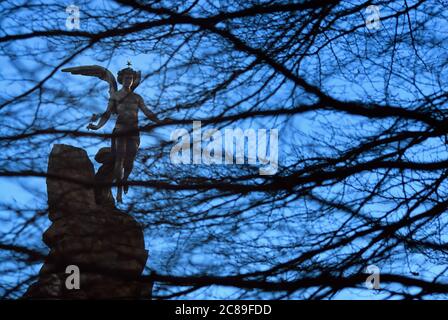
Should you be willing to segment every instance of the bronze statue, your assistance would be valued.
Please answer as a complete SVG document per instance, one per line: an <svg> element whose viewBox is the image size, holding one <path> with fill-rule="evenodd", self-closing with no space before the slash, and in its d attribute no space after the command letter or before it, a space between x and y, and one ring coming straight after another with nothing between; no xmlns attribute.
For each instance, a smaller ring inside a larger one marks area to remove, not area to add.
<svg viewBox="0 0 448 320"><path fill-rule="evenodd" d="M133 92L140 83L141 77L141 73L132 69L129 61L128 67L119 71L117 79L118 83L122 84L122 88L117 91L117 85L114 75L107 69L97 65L83 66L63 69L62 71L87 76L94 76L109 83L109 101L107 109L101 116L93 115L87 129L98 130L107 122L112 114L116 114L117 118L115 127L113 131L111 146L111 150L114 161L113 170L113 182L117 182L117 201L122 203L122 187L126 195L128 189L127 180L133 168L134 161L140 144L138 121L138 111L141 110L148 118L156 123L161 122L153 112L145 106L142 97ZM98 125L92 124L99 119Z"/></svg>
<svg viewBox="0 0 448 320"><path fill-rule="evenodd" d="M114 179L114 161L115 161L113 153L110 147L104 147L99 150L95 156L95 161L101 164L101 165L95 174L95 182L96 184L94 190L95 200L96 204L100 205L104 207L115 207L115 202L111 190L111 185Z"/></svg>

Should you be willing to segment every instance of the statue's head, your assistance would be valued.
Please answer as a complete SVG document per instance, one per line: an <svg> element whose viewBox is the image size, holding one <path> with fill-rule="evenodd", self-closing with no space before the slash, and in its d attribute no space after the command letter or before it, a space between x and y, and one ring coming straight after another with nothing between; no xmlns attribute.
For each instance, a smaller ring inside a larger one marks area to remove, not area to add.
<svg viewBox="0 0 448 320"><path fill-rule="evenodd" d="M138 77L138 72L133 69L129 66L128 67L123 69L118 72L117 80L119 84L123 85L124 88L130 89L133 87L134 83Z"/></svg>

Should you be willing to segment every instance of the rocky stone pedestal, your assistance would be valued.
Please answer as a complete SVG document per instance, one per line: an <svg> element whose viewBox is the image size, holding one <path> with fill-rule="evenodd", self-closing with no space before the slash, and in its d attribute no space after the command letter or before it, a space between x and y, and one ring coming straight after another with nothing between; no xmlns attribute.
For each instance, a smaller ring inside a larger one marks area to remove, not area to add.
<svg viewBox="0 0 448 320"><path fill-rule="evenodd" d="M151 284L139 280L147 259L142 228L131 216L117 209L113 204L103 205L96 203L93 183L95 174L93 165L84 150L72 146L57 144L53 148L49 158L48 169L47 187L49 210L49 218L53 223L43 236L44 242L50 247L50 251L39 273L38 281L30 286L24 297L30 299L130 299L151 298ZM67 271L67 266L77 266L80 274L80 288L78 289L66 284L68 277L75 273Z"/></svg>

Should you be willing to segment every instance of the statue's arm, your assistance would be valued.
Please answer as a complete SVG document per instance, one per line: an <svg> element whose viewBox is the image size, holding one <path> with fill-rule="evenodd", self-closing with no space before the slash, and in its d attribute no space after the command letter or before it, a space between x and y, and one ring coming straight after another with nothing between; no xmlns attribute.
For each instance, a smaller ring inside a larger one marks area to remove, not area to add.
<svg viewBox="0 0 448 320"><path fill-rule="evenodd" d="M98 124L95 125L91 123L86 127L89 129L97 130L104 126L104 125L109 119L115 107L115 100L111 98L110 98L107 109L101 116L99 120Z"/></svg>
<svg viewBox="0 0 448 320"><path fill-rule="evenodd" d="M156 123L161 123L161 122L156 115L156 114L151 111L144 103L143 99L139 96L139 100L138 105L139 109L144 113L147 118Z"/></svg>

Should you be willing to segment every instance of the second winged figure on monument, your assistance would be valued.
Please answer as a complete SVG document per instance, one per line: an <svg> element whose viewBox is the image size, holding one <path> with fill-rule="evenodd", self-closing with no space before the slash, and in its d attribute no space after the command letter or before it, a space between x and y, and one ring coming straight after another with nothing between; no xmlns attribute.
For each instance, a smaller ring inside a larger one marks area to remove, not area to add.
<svg viewBox="0 0 448 320"><path fill-rule="evenodd" d="M109 102L106 110L101 116L93 115L91 121L96 122L99 117L99 122L95 124L91 122L86 128L93 130L98 130L106 123L113 114L117 115L116 123L113 131L111 145L111 150L114 161L113 172L113 182L117 182L117 201L122 203L122 187L127 194L128 188L127 180L133 168L134 161L140 144L140 139L138 121L138 111L141 110L147 118L156 123L162 123L157 117L145 104L141 96L133 91L140 83L141 77L141 73L132 69L128 61L128 67L118 71L117 82L123 86L119 91L114 75L108 69L96 65L82 66L63 69L62 71L80 75L96 77L109 83Z"/></svg>

